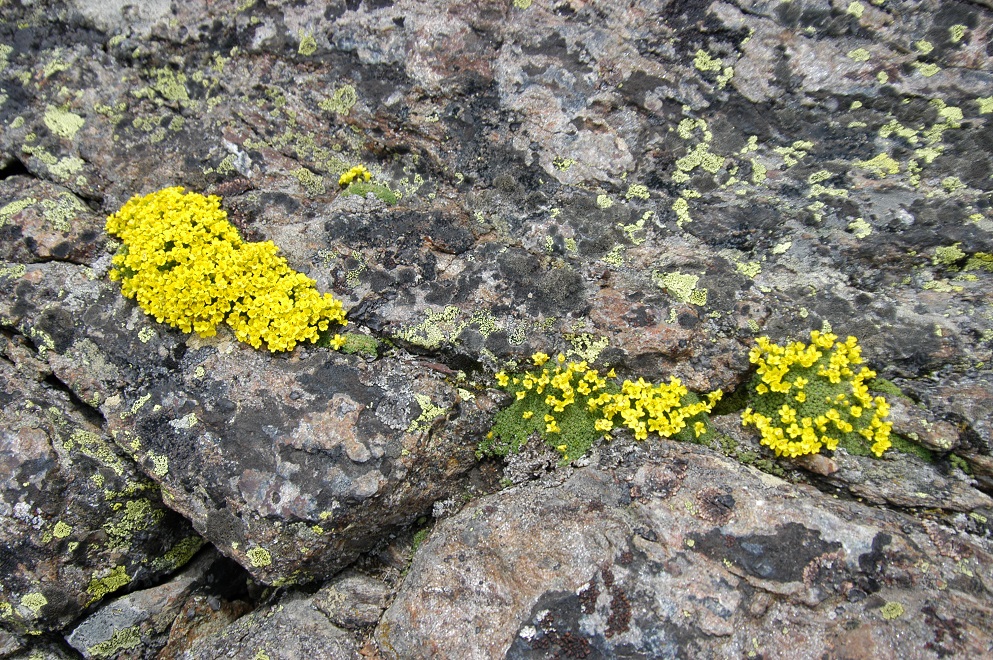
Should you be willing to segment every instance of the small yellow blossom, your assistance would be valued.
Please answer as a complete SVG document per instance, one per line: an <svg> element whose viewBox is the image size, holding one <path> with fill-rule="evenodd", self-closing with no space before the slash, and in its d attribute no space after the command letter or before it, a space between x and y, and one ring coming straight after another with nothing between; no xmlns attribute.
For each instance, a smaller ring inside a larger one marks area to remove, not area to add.
<svg viewBox="0 0 993 660"><path fill-rule="evenodd" d="M818 452L823 445L833 451L843 437L848 441L872 441L870 450L878 456L890 446L889 435L891 423L882 421L888 414L889 408L884 399L870 396L866 382L876 373L862 366L857 374L851 367L862 363L861 350L855 338L850 336L841 342L833 333L812 331L810 345L795 341L783 346L770 342L769 337L759 337L749 354L750 361L757 366L753 386L755 394L753 405L742 413L742 424L754 426L761 435L761 442L779 454L792 457ZM830 431L840 434L841 438L826 434Z"/></svg>
<svg viewBox="0 0 993 660"><path fill-rule="evenodd" d="M371 174L368 169L361 165L356 165L340 176L339 185L343 187L350 185L353 181L358 180L366 181L367 182L371 180Z"/></svg>
<svg viewBox="0 0 993 660"><path fill-rule="evenodd" d="M537 352L532 355L532 360L535 365L539 367L543 365L549 360L549 356L542 352Z"/></svg>
<svg viewBox="0 0 993 660"><path fill-rule="evenodd" d="M141 197L135 196L106 220L106 230L120 238L123 245L113 259L109 279L120 282L123 296L137 300L138 305L158 322L206 337L214 336L220 323L229 325L238 339L259 348L264 342L271 351L292 350L298 342L315 341L333 324L347 325L342 303L327 293L319 293L313 280L291 268L272 242L244 242L220 205L220 197L186 193L182 187L171 187Z"/></svg>

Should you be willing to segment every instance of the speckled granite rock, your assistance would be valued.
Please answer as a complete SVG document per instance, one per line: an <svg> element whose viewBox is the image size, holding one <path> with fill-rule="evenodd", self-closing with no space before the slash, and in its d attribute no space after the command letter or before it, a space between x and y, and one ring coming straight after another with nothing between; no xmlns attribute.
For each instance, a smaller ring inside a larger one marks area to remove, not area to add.
<svg viewBox="0 0 993 660"><path fill-rule="evenodd" d="M747 348L760 333L780 342L823 327L859 337L870 365L909 397L896 413L898 431L924 445L932 465L896 452L883 463L838 454L807 464L778 462L741 431L729 409L722 447L728 455L840 497L858 497L979 537L989 533L987 495L993 491L993 216L991 210L993 75L990 3L946 0L736 0L621 3L578 0L337 0L321 3L275 0L186 1L6 0L0 16L0 330L19 355L10 364L45 375L39 387L117 446L199 533L266 583L324 580L425 512L449 513L488 484L473 477L475 445L497 403L488 389L492 372L539 349L612 365L625 377L680 378L695 390L732 389L749 380ZM356 331L379 342L377 350L346 355L305 347L281 357L254 351L222 335L208 342L159 326L134 307L105 276L113 245L102 232L102 219L130 197L171 185L222 195L231 219L248 239L274 239L292 265L344 300ZM379 195L342 195L337 177L360 162L372 171ZM536 452L517 461L512 482L547 471L554 462ZM69 607L54 626L82 613Z"/></svg>
<svg viewBox="0 0 993 660"><path fill-rule="evenodd" d="M384 657L419 658L676 657L680 658L741 657L753 652L770 657L910 657L981 656L990 648L992 574L989 544L909 516L823 495L686 445L617 442L602 454L599 464L575 470L555 483L532 482L476 501L457 515L439 522L415 558L408 576L376 632Z"/></svg>

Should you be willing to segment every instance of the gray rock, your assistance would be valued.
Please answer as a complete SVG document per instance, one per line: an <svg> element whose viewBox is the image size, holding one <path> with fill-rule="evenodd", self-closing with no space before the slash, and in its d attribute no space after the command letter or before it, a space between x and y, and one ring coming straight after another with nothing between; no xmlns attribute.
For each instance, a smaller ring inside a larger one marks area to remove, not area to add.
<svg viewBox="0 0 993 660"><path fill-rule="evenodd" d="M58 630L113 592L144 584L173 572L187 561L203 543L186 521L162 505L160 491L114 443L103 428L98 414L61 385L38 356L37 347L17 336L0 338L0 399L4 403L0 412L0 541L4 579L2 596L5 610L0 625L18 633Z"/></svg>
<svg viewBox="0 0 993 660"><path fill-rule="evenodd" d="M164 646L170 628L180 609L193 590L202 585L210 566L217 558L216 552L210 551L199 556L179 574L167 582L152 588L136 591L107 603L76 626L66 638L68 643L86 658L98 658L115 657L140 648L146 653L151 649Z"/></svg>
<svg viewBox="0 0 993 660"><path fill-rule="evenodd" d="M392 590L381 581L354 571L350 571L329 580L315 596L314 603L317 608L326 615L334 625L348 629L360 628L377 624L392 595Z"/></svg>
<svg viewBox="0 0 993 660"><path fill-rule="evenodd" d="M874 551L859 526L851 540L813 514L741 530L713 527L693 542L708 548L744 537L759 550L774 542L844 553L836 581L765 580L749 558L643 546L672 560L662 572L612 561L626 550L612 537L579 542L582 522L632 538L630 512L586 517L578 498L563 509L577 520L559 561L611 561L568 579L547 572L549 593L513 583L493 596L517 608L495 620L514 628L494 647L527 656L524 639L566 650L568 624L543 624L545 609L588 630L665 654L667 641L690 654L712 634L737 655L787 647L801 633L845 656L878 644L894 653L968 653L978 615L962 615L970 588L982 604L985 575L961 555L964 573L947 573L956 548L982 547L993 489L991 130L990 2L865 2L726 0L711 3L453 2L449 0L115 2L43 0L3 4L0 29L0 310L7 397L40 406L4 416L4 539L13 549L0 601L14 646L27 646L23 632L62 629L86 610L89 585L118 585L121 565L132 582L166 579L163 548L192 549L200 538L160 507L158 493L206 539L266 584L324 581L428 511L448 516L485 487L468 476L498 400L490 376L540 350L613 365L623 377L661 380L675 374L694 390L733 389L750 379L747 351L759 334L784 342L821 327L860 337L868 363L920 406L893 406L896 429L934 451L934 465L891 452L880 462L840 454L796 463L771 458L740 425L734 409L719 420L728 461L687 449L686 474L704 471L716 489L747 463L797 483L786 488L796 509L848 517L892 539ZM173 184L217 195L247 240L275 240L291 264L343 300L358 331L381 342L375 353L346 355L305 347L278 357L240 345L224 334L204 342L155 323L106 280L113 243L101 231L102 219L131 197ZM244 603L212 608L195 592L183 606L194 618L175 625L174 655L242 614ZM342 195L337 177L359 162L400 200ZM505 478L520 484L554 470L555 452L532 448L509 462ZM649 462L632 486L661 494L681 469ZM639 601L636 579L655 589L668 579L680 589L665 613ZM906 553L938 569L950 599L936 598L930 574L899 562L925 525L927 540ZM876 600L839 585L873 575L874 552L888 558ZM334 609L343 625L365 626L381 600L359 588L360 611ZM150 512L162 518L125 538L104 529ZM826 617L822 591L852 628L804 619L807 607ZM122 508L108 512L88 474L102 474ZM765 489L736 492L739 509L761 510ZM726 585L696 587L694 567L725 577ZM565 534L535 512L533 538ZM97 450L64 447L77 428ZM891 601L916 617L878 618ZM824 503L822 491L875 503ZM415 561L410 581L428 580L432 568ZM594 479L578 490L598 496L612 489ZM613 474L594 452L587 474ZM670 626L651 637L648 612ZM84 476L64 468L68 459L90 467ZM64 540L53 532L60 520L73 530ZM632 610L626 632L623 594Z"/></svg>
<svg viewBox="0 0 993 660"><path fill-rule="evenodd" d="M909 516L827 496L731 462L704 449L669 443L645 443L633 446L617 440L599 465L577 470L562 484L534 482L482 498L451 518L439 522L414 559L410 572L376 631L380 648L386 657L538 658L563 654L584 657L724 657L783 652L802 639L805 650L863 657L867 638L879 656L933 657L982 655L990 643L990 544Z"/></svg>
<svg viewBox="0 0 993 660"><path fill-rule="evenodd" d="M203 660L219 658L267 656L273 660L290 660L307 657L320 657L350 659L362 658L358 651L363 645L360 640L348 632L331 624L327 617L316 609L312 597L299 593L290 592L273 605L261 608L239 619L214 636L199 640L178 657L184 660Z"/></svg>

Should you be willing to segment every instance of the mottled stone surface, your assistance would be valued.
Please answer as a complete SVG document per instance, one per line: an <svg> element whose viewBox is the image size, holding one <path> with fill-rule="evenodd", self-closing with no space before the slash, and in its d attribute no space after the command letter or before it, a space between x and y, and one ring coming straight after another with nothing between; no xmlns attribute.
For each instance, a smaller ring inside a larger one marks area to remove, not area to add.
<svg viewBox="0 0 993 660"><path fill-rule="evenodd" d="M273 605L260 608L236 621L214 636L197 642L175 657L190 660L237 657L242 658L268 657L274 660L292 660L297 658L316 657L339 658L347 660L363 658L358 649L363 647L361 640L346 630L336 627L314 605L313 598L301 593L289 592Z"/></svg>
<svg viewBox="0 0 993 660"><path fill-rule="evenodd" d="M532 482L477 500L459 514L439 522L415 558L408 577L376 631L383 655L397 658L698 657L741 657L753 652L770 657L909 657L982 656L989 652L993 577L989 545L934 523L796 486L730 461L707 450L684 445L617 442L604 452L597 464L572 471L566 478Z"/></svg>
<svg viewBox="0 0 993 660"><path fill-rule="evenodd" d="M797 510L886 518L872 525L902 544L887 515L912 529L958 536L980 556L993 494L993 140L993 12L987 0L751 0L610 2L605 0L247 0L191 1L6 0L0 4L0 323L4 376L4 551L29 560L0 593L4 652L23 647L29 626L62 631L84 613L89 579L113 577L123 564L129 578L165 579L159 560L182 538L198 538L162 504L265 585L314 581L335 624L362 630L385 602L378 587L323 583L372 548L396 553L405 529L432 510L440 517L494 487L492 463L478 469L474 450L499 402L491 374L541 349L614 366L622 377L679 378L696 391L737 389L751 377L746 351L760 334L782 342L821 328L858 336L869 364L905 394L893 406L895 429L911 443L879 460L844 454L787 463L771 456L739 422L738 408L728 403L717 424L724 461L688 449L685 474L710 471L714 488L742 476L740 462L788 479ZM173 185L220 196L245 238L275 240L291 265L346 302L352 330L376 348L346 355L308 346L277 356L239 344L226 332L206 341L154 323L106 277L115 244L102 231L103 218L131 197ZM803 596L774 590L737 565L704 606L680 591L671 602L733 653L787 654L780 622L788 620L846 656L862 647L895 653L918 647L964 654L984 609L960 618L965 597L954 596L951 615L919 601L932 586L916 573L890 595L927 626L901 633L908 617L879 621L880 602L851 599L843 584L872 573L857 563L866 539L796 518L730 531L714 521L711 541L749 535L846 554L827 592L843 606L838 621L864 614L861 627L799 623L796 607L827 608ZM555 562L596 567L567 577L548 567L541 581L507 587L499 652L542 654L521 637L565 651L573 635L597 630L610 654L617 639L694 650L699 642L660 624L658 640L620 630L624 607L609 604L644 576L643 564L618 565L621 541L565 539ZM110 558L100 531L136 497L182 531L163 539L152 525ZM211 609L191 596L186 605L197 621L175 628L174 656L221 629L249 604ZM555 455L532 447L509 463L505 482L520 484L554 469ZM398 198L341 195L338 177L359 163ZM111 483L119 510L71 511L101 497L93 473ZM611 466L592 462L583 492L609 494ZM101 456L67 448L63 435L81 429L100 439ZM629 537L631 511L587 518ZM425 547L408 576L412 584L434 578ZM712 571L722 558L683 548L691 566ZM928 545L906 551L953 578ZM421 650L420 641L383 625L380 637ZM559 521L538 516L532 534L557 534ZM516 490L489 499L487 506L516 506ZM734 494L738 507L757 508L753 489ZM725 627L746 617L755 642ZM755 592L773 599L741 614ZM559 611L554 630L541 622L544 609ZM651 614L678 628L678 610ZM638 631L651 628L635 607L630 617ZM60 520L74 531L64 539L53 532Z"/></svg>
<svg viewBox="0 0 993 660"><path fill-rule="evenodd" d="M0 625L18 634L62 629L86 609L116 591L130 589L160 578L185 563L203 542L186 520L163 506L158 486L144 475L103 429L98 414L67 391L30 347L17 335L0 337L0 537L0 601L3 613Z"/></svg>

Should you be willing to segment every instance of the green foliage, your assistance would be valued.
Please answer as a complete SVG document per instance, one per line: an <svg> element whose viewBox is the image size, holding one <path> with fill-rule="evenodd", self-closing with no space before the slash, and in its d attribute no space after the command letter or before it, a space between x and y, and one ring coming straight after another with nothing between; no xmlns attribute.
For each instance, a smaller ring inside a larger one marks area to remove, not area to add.
<svg viewBox="0 0 993 660"><path fill-rule="evenodd" d="M877 377L869 381L867 384L870 390L886 395L905 397L907 396L893 383L886 379Z"/></svg>
<svg viewBox="0 0 993 660"><path fill-rule="evenodd" d="M345 342L340 349L341 352L348 354L358 354L373 357L377 356L380 343L375 337L368 335L353 332L344 334Z"/></svg>
<svg viewBox="0 0 993 660"><path fill-rule="evenodd" d="M341 195L354 195L364 197L367 193L371 193L376 197L388 205L395 205L398 201L397 195L387 186L379 183L360 181L355 181L342 191Z"/></svg>
<svg viewBox="0 0 993 660"><path fill-rule="evenodd" d="M412 539L411 554L415 554L419 548L428 537L431 531L431 527L425 527L414 534Z"/></svg>
<svg viewBox="0 0 993 660"><path fill-rule="evenodd" d="M971 475L972 473L968 461L961 457L955 454L949 454L947 458L949 462L953 467L957 468L967 475Z"/></svg>

